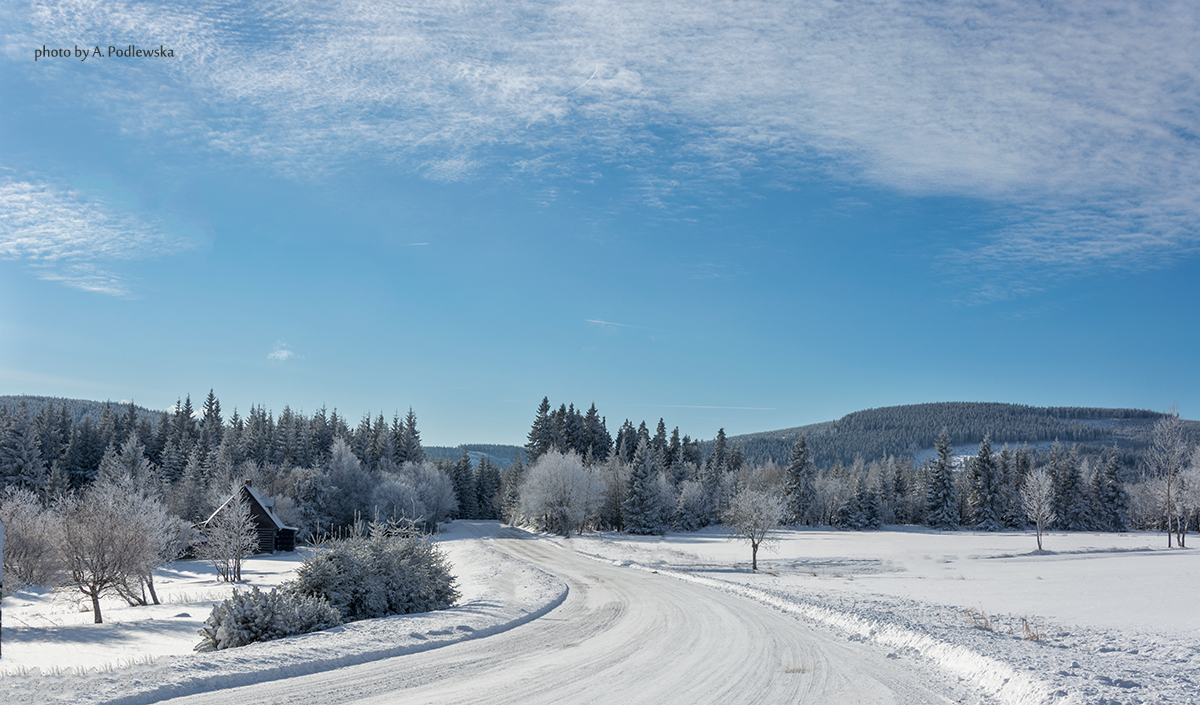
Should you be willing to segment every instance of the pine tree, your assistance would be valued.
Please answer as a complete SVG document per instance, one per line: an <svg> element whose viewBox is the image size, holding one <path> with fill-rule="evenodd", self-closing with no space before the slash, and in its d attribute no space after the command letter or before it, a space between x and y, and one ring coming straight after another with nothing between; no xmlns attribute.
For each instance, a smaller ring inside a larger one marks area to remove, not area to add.
<svg viewBox="0 0 1200 705"><path fill-rule="evenodd" d="M412 408L410 407L405 418L405 431L404 442L406 446L406 456L407 462L420 463L426 461L426 455L421 443L420 434L417 427L417 418Z"/></svg>
<svg viewBox="0 0 1200 705"><path fill-rule="evenodd" d="M464 449L458 462L453 466L452 480L456 497L458 501L458 512L457 517L461 519L477 519L479 515L478 489L471 460L467 451Z"/></svg>
<svg viewBox="0 0 1200 705"><path fill-rule="evenodd" d="M812 507L817 496L812 481L812 463L805 435L801 435L794 445L785 474L783 491L785 504L785 523L791 525L812 523Z"/></svg>
<svg viewBox="0 0 1200 705"><path fill-rule="evenodd" d="M719 430L715 440L712 453L708 461L712 467L728 468L727 447L727 441L724 428L722 426Z"/></svg>
<svg viewBox="0 0 1200 705"><path fill-rule="evenodd" d="M48 470L43 460L35 428L29 417L24 401L20 401L16 410L5 423L0 441L0 490L13 486L25 489L39 494L44 491Z"/></svg>
<svg viewBox="0 0 1200 705"><path fill-rule="evenodd" d="M663 418L660 418L657 424L655 434L651 440L651 448L656 452L661 454L665 459L668 447L667 442L666 426Z"/></svg>
<svg viewBox="0 0 1200 705"><path fill-rule="evenodd" d="M1075 531L1087 530L1089 526L1089 498L1080 472L1077 448L1065 453L1062 445L1054 444L1051 453L1051 471L1054 489L1053 500L1053 507L1056 518L1055 524L1059 529Z"/></svg>
<svg viewBox="0 0 1200 705"><path fill-rule="evenodd" d="M94 478L105 448L99 445L100 440L90 416L85 416L82 422L73 427L71 439L66 454L65 470L72 488L78 489L88 486Z"/></svg>
<svg viewBox="0 0 1200 705"><path fill-rule="evenodd" d="M649 437L641 437L638 442L630 472L627 497L622 508L625 528L632 534L662 534L665 530L662 520L663 512L659 493L658 480L659 470L656 453L651 449Z"/></svg>
<svg viewBox="0 0 1200 705"><path fill-rule="evenodd" d="M520 491L525 472L525 466L518 457L502 474L502 489L501 512L503 521L511 525L515 525L521 522L520 499Z"/></svg>
<svg viewBox="0 0 1200 705"><path fill-rule="evenodd" d="M686 476L681 476L679 470L683 467L682 446L678 425L673 430L664 455L664 461L666 466L672 473L677 484L686 479Z"/></svg>
<svg viewBox="0 0 1200 705"><path fill-rule="evenodd" d="M594 462L598 463L605 461L612 450L613 441L605 426L604 419L600 417L593 402L583 418L584 432L587 448ZM582 453L583 457L587 457L589 453Z"/></svg>
<svg viewBox="0 0 1200 705"><path fill-rule="evenodd" d="M958 527L959 521L953 464L953 450L947 429L944 427L935 444L937 454L927 474L926 505L927 509L926 520L929 526L936 528L953 529Z"/></svg>
<svg viewBox="0 0 1200 705"><path fill-rule="evenodd" d="M1094 495L1098 508L1098 522L1104 530L1123 532L1128 530L1128 499L1121 476L1121 468L1115 446L1108 454L1103 466L1095 474L1095 484Z"/></svg>
<svg viewBox="0 0 1200 705"><path fill-rule="evenodd" d="M480 519L494 520L500 518L498 507L502 482L499 468L486 456L482 456L477 471L478 500L479 514Z"/></svg>
<svg viewBox="0 0 1200 705"><path fill-rule="evenodd" d="M202 415L200 423L199 442L202 453L206 454L213 450L220 444L224 429L221 413L220 404L211 388L203 406Z"/></svg>
<svg viewBox="0 0 1200 705"><path fill-rule="evenodd" d="M990 435L986 435L981 443L977 454L970 464L970 488L969 503L971 518L977 531L1000 531L1003 527L1003 508L1002 485L998 466L991 449Z"/></svg>

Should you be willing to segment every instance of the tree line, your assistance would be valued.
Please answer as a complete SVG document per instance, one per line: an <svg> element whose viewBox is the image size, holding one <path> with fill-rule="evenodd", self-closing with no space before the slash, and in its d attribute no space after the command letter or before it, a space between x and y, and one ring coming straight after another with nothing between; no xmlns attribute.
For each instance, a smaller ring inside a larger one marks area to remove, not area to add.
<svg viewBox="0 0 1200 705"><path fill-rule="evenodd" d="M661 418L653 436L644 421L636 428L626 420L614 441L608 442L604 421L592 406L585 415L574 411L573 404L554 411L545 397L536 412L526 447L530 466L518 465L506 476L502 507L506 520L564 534L591 528L646 533L696 529L725 519L737 496L752 491L782 500L781 522L867 531L888 524L914 524L946 529L963 528L986 531L1035 527L1070 530L1123 531L1131 529L1165 530L1183 545L1188 529L1200 519L1200 452L1177 413L1156 414L1140 476L1132 480L1115 447L1086 455L1079 444L1054 443L1044 452L1025 445L995 447L990 434L985 434L974 455L955 457L948 427L935 438L936 455L925 463L891 454L867 461L861 454L850 463L818 461L804 434L792 442L786 463L752 460L720 430L706 455L701 444L674 430L668 438ZM1046 511L1031 512L1030 477L1047 477Z"/></svg>
<svg viewBox="0 0 1200 705"><path fill-rule="evenodd" d="M403 521L427 529L454 518L499 519L501 469L484 454L475 463L465 448L457 460L428 458L421 443L414 411L385 422L384 415L366 416L352 428L336 413L320 409L309 417L286 408L277 416L257 405L243 418L237 411L224 419L218 398L211 391L200 409L194 409L189 396L154 421L132 404L120 407L105 403L97 420L88 415L77 421L67 405L44 405L33 415L21 402L13 409L0 405L0 514L7 531L3 586L8 594L29 584L58 586L78 591L93 601L98 622L100 595L118 595L133 604L156 602L152 570L197 545L201 554L222 542L208 540L196 545L197 527L248 480L263 496L274 498L274 512L304 540L315 541L344 534L365 521ZM237 580L237 556L211 557L229 580ZM239 556L256 544L242 527L231 532ZM111 556L112 547L126 548L127 557Z"/></svg>

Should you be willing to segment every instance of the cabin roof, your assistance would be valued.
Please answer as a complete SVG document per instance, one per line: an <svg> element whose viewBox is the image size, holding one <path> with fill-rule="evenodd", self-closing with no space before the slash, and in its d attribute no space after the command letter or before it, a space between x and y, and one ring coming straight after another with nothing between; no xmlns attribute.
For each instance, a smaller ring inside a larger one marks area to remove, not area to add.
<svg viewBox="0 0 1200 705"><path fill-rule="evenodd" d="M247 492L252 501L256 502L263 511L266 516L274 523L276 530L285 530L298 531L298 527L291 527L286 525L282 521L274 512L272 508L274 501L265 500L251 485L242 485L239 489ZM236 494L232 494L226 498L204 523L207 524L227 505L234 500Z"/></svg>

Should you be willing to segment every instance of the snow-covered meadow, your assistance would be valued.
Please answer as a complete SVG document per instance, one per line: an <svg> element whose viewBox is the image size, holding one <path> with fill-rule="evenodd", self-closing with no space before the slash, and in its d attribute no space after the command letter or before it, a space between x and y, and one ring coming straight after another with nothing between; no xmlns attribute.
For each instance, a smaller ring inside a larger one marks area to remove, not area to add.
<svg viewBox="0 0 1200 705"><path fill-rule="evenodd" d="M699 532L648 536L591 532L568 539L540 534L537 539L626 569L655 571L759 601L848 640L876 647L890 658L916 659L943 669L994 702L1200 702L1200 611L1194 609L1200 577L1200 552L1167 548L1161 534L1052 533L1045 537L1047 553L1035 554L1032 533L945 532L895 527L879 532L783 530L772 550L759 551L760 572L748 571L750 549L717 526ZM325 632L210 654L193 654L197 630L213 603L231 592L203 562L179 562L168 567L157 577L163 606L132 608L106 603L104 626L91 624L91 614L70 598L27 591L4 600L4 657L0 665L0 695L5 702L39 702L55 697L84 702L141 702L314 672L484 636L539 618L562 601L566 587L551 575L489 547L500 528L496 522L453 522L439 537L459 579L460 605L443 612L354 623ZM299 557L280 555L250 560L245 569L246 583L265 587L287 580Z"/></svg>
<svg viewBox="0 0 1200 705"><path fill-rule="evenodd" d="M776 532L773 550L759 552L759 573L749 572L750 547L730 537L721 526L698 532L639 537L604 532L551 541L615 564L669 574L729 590L838 631L853 641L875 642L892 655L926 658L964 679L977 682L984 691L1002 702L1135 702L1200 703L1200 551L1165 548L1165 535L1150 533L1050 533L1044 539L1047 552L1037 555L1033 532L980 533L900 527L874 532L791 529ZM1024 683L1023 689L1012 688L1016 678Z"/></svg>

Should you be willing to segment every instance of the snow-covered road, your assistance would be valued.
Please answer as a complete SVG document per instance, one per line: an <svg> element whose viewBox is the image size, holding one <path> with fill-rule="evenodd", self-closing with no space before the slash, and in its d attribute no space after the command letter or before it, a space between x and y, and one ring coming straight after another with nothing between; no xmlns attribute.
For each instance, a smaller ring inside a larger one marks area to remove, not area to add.
<svg viewBox="0 0 1200 705"><path fill-rule="evenodd" d="M535 703L542 702L727 703L751 702L924 703L978 701L971 693L953 692L945 679L915 661L888 659L880 652L809 627L794 618L741 597L666 576L607 565L506 527L489 543L502 552L559 576L570 588L565 602L544 616L505 632L432 650L313 674L178 698L174 703L347 703L442 702Z"/></svg>

